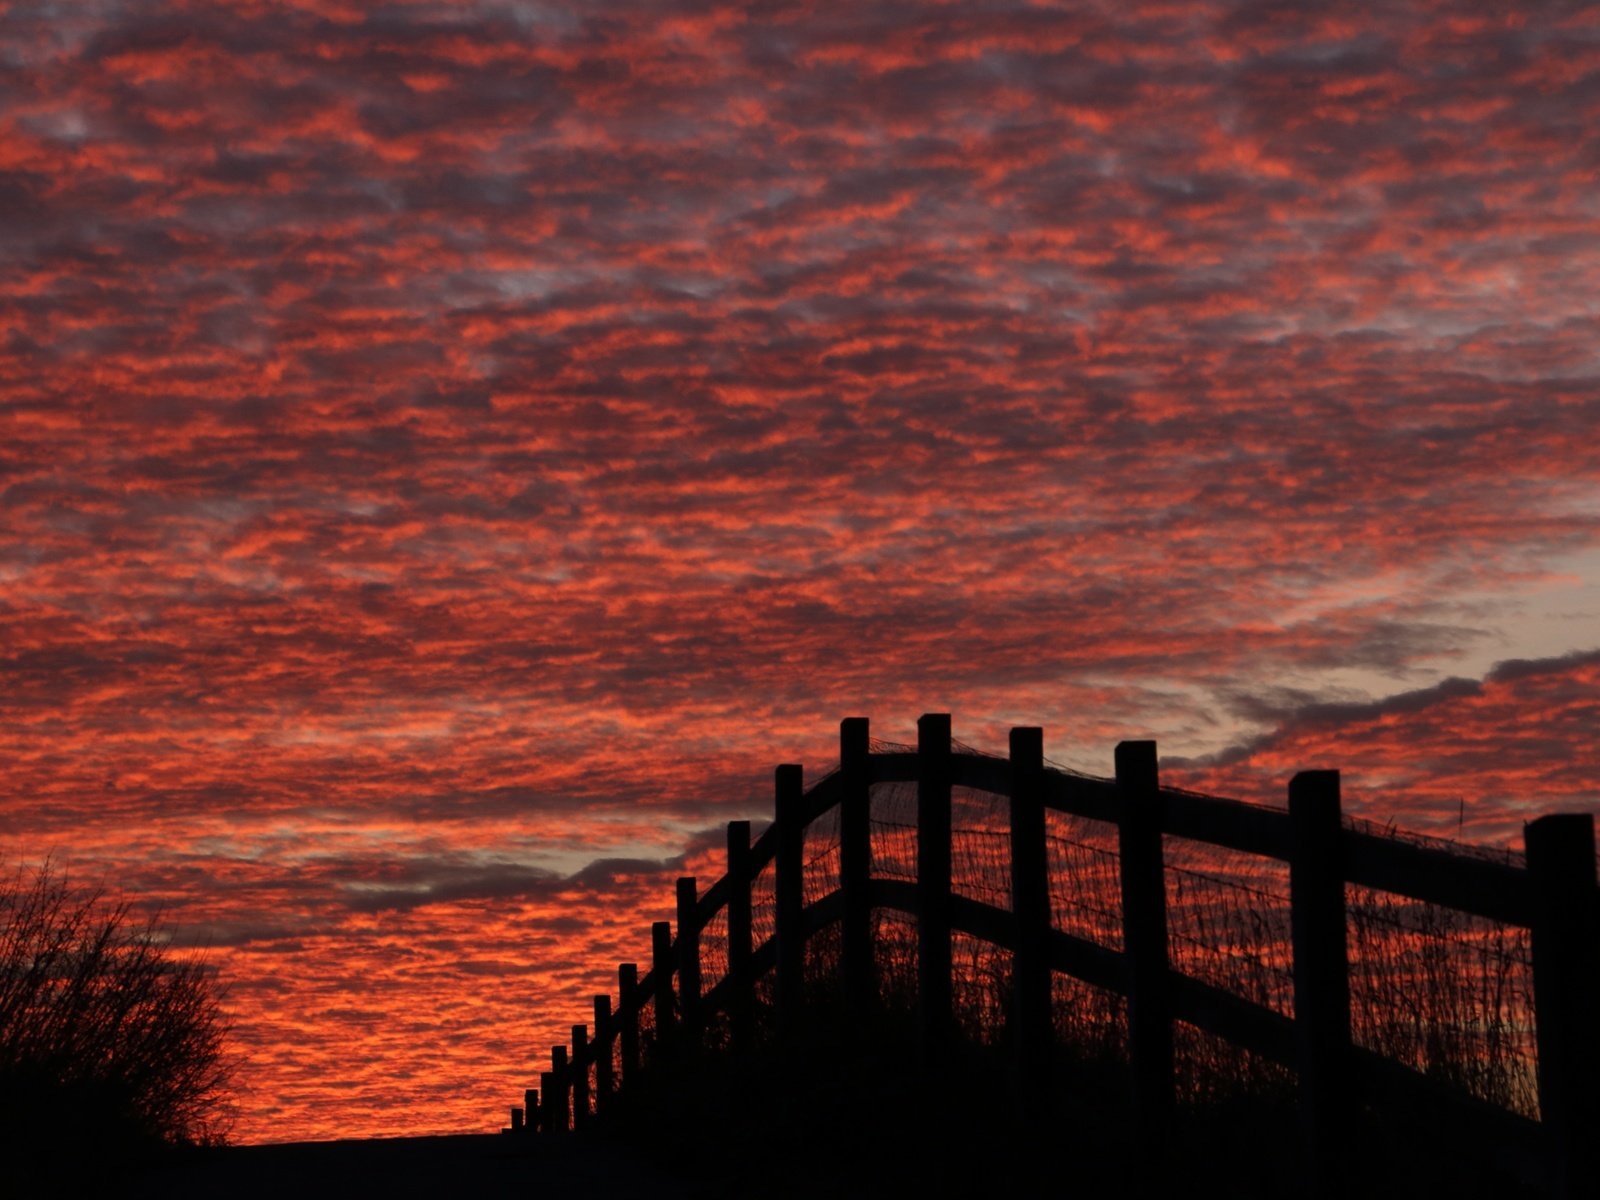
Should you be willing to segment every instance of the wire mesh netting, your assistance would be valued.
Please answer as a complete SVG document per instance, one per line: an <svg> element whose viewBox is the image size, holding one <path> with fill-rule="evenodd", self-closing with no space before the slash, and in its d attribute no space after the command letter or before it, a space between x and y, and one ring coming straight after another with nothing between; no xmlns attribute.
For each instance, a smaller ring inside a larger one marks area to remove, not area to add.
<svg viewBox="0 0 1600 1200"><path fill-rule="evenodd" d="M1347 885L1352 1035L1356 1043L1479 1098L1530 1117L1538 1117L1531 947L1527 930L1369 888Z"/></svg>
<svg viewBox="0 0 1600 1200"><path fill-rule="evenodd" d="M916 783L884 783L871 786L869 803L872 873L878 878L915 882L917 876L917 788Z"/></svg>
<svg viewBox="0 0 1600 1200"><path fill-rule="evenodd" d="M758 948L774 938L776 931L776 899L775 884L776 878L775 863L769 861L758 873L752 882L751 897L752 919L752 945Z"/></svg>
<svg viewBox="0 0 1600 1200"><path fill-rule="evenodd" d="M1347 902L1352 1023L1355 1043L1478 1098L1531 1117L1538 1116L1530 948L1526 930L1349 884ZM1286 1017L1294 1017L1292 929L1288 864L1168 834L1163 839L1169 957L1174 970ZM1115 952L1124 949L1117 825L1047 809L1045 835L1053 928ZM954 786L951 793L951 887L956 894L1003 911L1011 910L1010 799L984 790ZM951 942L951 993L959 1029L974 1044L993 1045L1006 1037L1013 965L1012 949L957 930ZM1173 1029L1181 1099L1202 1103L1244 1090L1271 1092L1292 1082L1292 1073L1180 1022ZM1122 996L1058 973L1052 979L1055 1030L1062 1051L1088 1060L1127 1058L1127 1004ZM881 783L870 787L868 824L874 878L917 882L917 784ZM918 993L917 921L913 915L874 908L871 928L879 994L887 1009L911 1012ZM812 821L802 836L802 898L812 906L837 890L840 882L840 824L837 806ZM840 928L834 924L812 935L806 947L805 977L811 989L835 987L841 964ZM702 988L708 991L724 978L728 965L726 910L720 910L700 934ZM752 934L758 948L775 935L775 863L767 864L752 883ZM1406 835L1367 822L1346 821L1348 829L1518 866L1521 856ZM757 983L757 1007L770 1009L776 990L771 972ZM640 1014L645 1053L655 1040L653 1005ZM706 1036L721 1045L727 1032L713 1015Z"/></svg>
<svg viewBox="0 0 1600 1200"><path fill-rule="evenodd" d="M1507 847L1493 847L1427 835L1399 828L1392 822L1381 822L1346 815L1342 817L1342 826L1352 831L1451 855L1518 868L1526 867L1526 853Z"/></svg>
<svg viewBox="0 0 1600 1200"><path fill-rule="evenodd" d="M1287 1016L1293 1014L1293 975L1288 868L1285 863L1195 841L1167 836L1164 841L1169 959L1178 971Z"/></svg>
<svg viewBox="0 0 1600 1200"><path fill-rule="evenodd" d="M834 806L809 823L804 831L802 857L803 865L803 891L804 903L809 906L821 900L838 888L840 875L839 807Z"/></svg>
<svg viewBox="0 0 1600 1200"><path fill-rule="evenodd" d="M700 931L699 942L701 981L702 990L707 993L726 976L728 965L728 934L727 907L720 906Z"/></svg>
<svg viewBox="0 0 1600 1200"><path fill-rule="evenodd" d="M1052 810L1046 810L1046 842L1053 926L1057 929L1114 950L1122 949L1122 910L1116 826Z"/></svg>
<svg viewBox="0 0 1600 1200"><path fill-rule="evenodd" d="M1010 797L967 787L953 787L951 794L951 884L953 892L1006 911L1011 910Z"/></svg>

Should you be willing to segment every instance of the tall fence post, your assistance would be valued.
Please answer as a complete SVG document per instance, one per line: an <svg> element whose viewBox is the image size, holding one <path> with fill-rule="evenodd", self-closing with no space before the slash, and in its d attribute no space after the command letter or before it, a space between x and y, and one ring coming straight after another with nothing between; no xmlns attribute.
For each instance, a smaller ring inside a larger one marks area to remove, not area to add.
<svg viewBox="0 0 1600 1200"><path fill-rule="evenodd" d="M624 962L618 967L619 990L619 1048L624 1086L631 1088L637 1080L640 1063L639 1017L642 1000L639 994L637 964Z"/></svg>
<svg viewBox="0 0 1600 1200"><path fill-rule="evenodd" d="M693 1055L700 1049L700 1010L701 976L699 925L697 909L697 881L695 877L680 877L676 884L676 907L678 928L677 957L681 1044L685 1054Z"/></svg>
<svg viewBox="0 0 1600 1200"><path fill-rule="evenodd" d="M593 997L594 1030L594 1041L592 1045L595 1067L595 1091L594 1098L596 1113L603 1113L609 1105L614 1091L614 1031L610 994L600 994Z"/></svg>
<svg viewBox="0 0 1600 1200"><path fill-rule="evenodd" d="M871 1004L876 992L870 887L871 867L870 780L868 776L870 748L869 725L867 718L855 717L840 721L840 762L843 787L840 803L840 885L842 893L841 962L847 1007L861 1013Z"/></svg>
<svg viewBox="0 0 1600 1200"><path fill-rule="evenodd" d="M1116 782L1119 792L1119 856L1123 910L1124 953L1129 967L1128 1025L1135 1101L1141 1136L1157 1148L1165 1144L1170 1125L1175 1086L1172 1014L1170 991L1161 808L1156 745L1154 741L1122 741L1115 749Z"/></svg>
<svg viewBox="0 0 1600 1200"><path fill-rule="evenodd" d="M951 877L951 721L949 714L929 713L918 719L918 819L917 838L919 1039L924 1062L937 1063L945 1057L952 1032L952 979L950 907Z"/></svg>
<svg viewBox="0 0 1600 1200"><path fill-rule="evenodd" d="M540 1111L539 1128L542 1133L551 1133L555 1131L555 1112L556 1090L554 1070L540 1073Z"/></svg>
<svg viewBox="0 0 1600 1200"><path fill-rule="evenodd" d="M572 1027L572 1058L569 1069L572 1081L572 1104L573 1122L575 1129L588 1126L590 1115L590 1098L589 1075L590 1058L587 1025L575 1023Z"/></svg>
<svg viewBox="0 0 1600 1200"><path fill-rule="evenodd" d="M1534 893L1532 944L1539 1098L1542 1123L1550 1135L1558 1194L1571 1199L1600 1195L1600 1152L1595 1141L1600 1125L1600 1036L1595 1017L1600 1011L1600 912L1597 907L1594 816L1570 813L1544 816L1524 827L1527 862Z"/></svg>
<svg viewBox="0 0 1600 1200"><path fill-rule="evenodd" d="M525 1132L532 1133L538 1130L540 1122L540 1090L536 1088L530 1088L524 1090L524 1106L526 1117Z"/></svg>
<svg viewBox="0 0 1600 1200"><path fill-rule="evenodd" d="M1053 1042L1051 967L1049 957L1049 935L1052 923L1043 796L1043 756L1042 729L1034 727L1012 728L1009 745L1011 779L1010 834L1012 908L1016 925L1012 980L1013 984L1012 1008L1014 1061L1018 1098L1025 1113L1040 1113L1048 1093L1051 1050Z"/></svg>
<svg viewBox="0 0 1600 1200"><path fill-rule="evenodd" d="M671 925L668 921L652 923L652 975L654 991L655 1053L657 1063L671 1062L676 1050L673 974L673 951Z"/></svg>
<svg viewBox="0 0 1600 1200"><path fill-rule="evenodd" d="M1341 1158L1348 1152L1347 1126L1352 1094L1349 1078L1351 1018L1339 772L1329 770L1299 772L1289 783L1291 937L1293 954L1294 1029L1299 1085L1299 1112L1309 1185L1301 1189L1306 1196L1341 1194Z"/></svg>
<svg viewBox="0 0 1600 1200"><path fill-rule="evenodd" d="M803 890L803 828L801 817L803 790L803 771L800 765L786 764L778 766L775 773L775 812L778 835L775 869L775 914L777 949L778 1018L780 1031L787 1035L797 1031L803 1000L805 941Z"/></svg>
<svg viewBox="0 0 1600 1200"><path fill-rule="evenodd" d="M569 1107L571 1088L570 1070L567 1047L559 1044L551 1049L551 1086L545 1091L551 1102L546 1128L549 1133L566 1133L569 1128Z"/></svg>
<svg viewBox="0 0 1600 1200"><path fill-rule="evenodd" d="M750 861L751 830L749 821L731 821L727 827L727 874L728 886L727 917L729 1001L728 1005L731 1041L736 1051L748 1050L752 1040L753 986L752 970L753 938L752 885Z"/></svg>

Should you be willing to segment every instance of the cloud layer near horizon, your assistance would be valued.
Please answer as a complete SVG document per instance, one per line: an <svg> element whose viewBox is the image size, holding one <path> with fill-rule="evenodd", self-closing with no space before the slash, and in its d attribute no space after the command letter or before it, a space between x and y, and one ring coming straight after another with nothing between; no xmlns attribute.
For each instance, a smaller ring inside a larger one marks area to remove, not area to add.
<svg viewBox="0 0 1600 1200"><path fill-rule="evenodd" d="M1388 6L919 4L133 3L0 3L0 756L0 847L24 857L63 846L211 934L232 978L250 1057L245 1138L459 1128L507 1095L669 895L667 882L720 819L763 812L772 761L826 762L838 717L865 711L905 738L918 711L954 710L963 739L998 748L1008 724L1045 724L1056 756L1094 770L1121 736L1157 735L1201 786L1268 795L1296 765L1340 765L1375 816L1453 828L1456 795L1484 798L1469 828L1503 841L1535 800L1593 807L1594 565L1600 552L1600 207L1600 19L1583 4L1490 14L1467 2ZM1463 685L1444 676L1572 651ZM341 1092L324 1081L354 1054L368 1071Z"/></svg>

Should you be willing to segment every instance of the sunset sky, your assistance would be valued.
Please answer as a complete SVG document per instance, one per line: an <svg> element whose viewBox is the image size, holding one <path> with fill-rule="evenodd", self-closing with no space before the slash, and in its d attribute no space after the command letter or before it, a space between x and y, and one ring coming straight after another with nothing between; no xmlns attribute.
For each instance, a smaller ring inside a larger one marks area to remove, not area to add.
<svg viewBox="0 0 1600 1200"><path fill-rule="evenodd" d="M45 857L153 903L219 967L237 1023L239 1141L490 1129L670 905L677 873L715 874L720 822L769 814L772 764L831 762L841 716L869 715L879 736L911 742L918 713L949 710L962 741L1001 751L1009 725L1042 724L1051 759L1105 775L1118 738L1157 737L1170 781L1269 800L1300 767L1342 767L1353 811L1427 832L1513 846L1527 815L1600 805L1600 9L1591 4L1104 2L762 4L512 0L0 0L0 852L6 869Z"/></svg>

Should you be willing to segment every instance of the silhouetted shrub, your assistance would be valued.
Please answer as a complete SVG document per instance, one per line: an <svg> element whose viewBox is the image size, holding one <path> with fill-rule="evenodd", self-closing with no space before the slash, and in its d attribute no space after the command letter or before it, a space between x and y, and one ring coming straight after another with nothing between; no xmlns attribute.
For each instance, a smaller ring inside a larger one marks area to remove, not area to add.
<svg viewBox="0 0 1600 1200"><path fill-rule="evenodd" d="M0 1148L9 1164L22 1167L47 1161L74 1172L162 1146L220 1142L225 1136L228 1068L223 1052L226 1029L212 972L197 956L174 954L157 922L137 920L128 903L109 900L100 890L75 888L48 863L31 871L19 870L0 887Z"/></svg>

